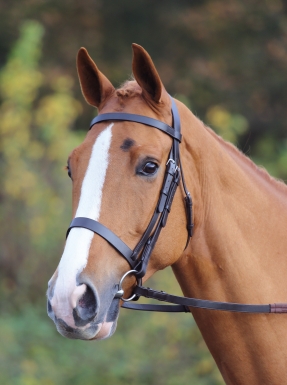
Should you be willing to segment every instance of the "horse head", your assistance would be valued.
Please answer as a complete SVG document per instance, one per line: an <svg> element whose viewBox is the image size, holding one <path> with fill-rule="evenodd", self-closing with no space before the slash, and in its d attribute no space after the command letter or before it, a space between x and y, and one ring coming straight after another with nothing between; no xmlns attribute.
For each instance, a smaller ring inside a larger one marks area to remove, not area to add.
<svg viewBox="0 0 287 385"><path fill-rule="evenodd" d="M233 146L220 138L191 113L183 104L170 98L149 55L141 46L133 45L133 79L116 90L100 71L84 49L79 50L77 65L82 91L87 102L98 108L99 114L92 122L92 126L83 143L72 152L68 161L68 172L73 182L73 217L60 263L49 283L48 296L48 312L61 334L69 338L89 340L108 338L115 330L121 301L143 289L135 283L148 278L157 271L171 265L185 297L182 305L193 307L192 314L227 384L261 384L266 383L281 384L287 361L286 316L274 318L272 314L242 314L247 313L287 313L286 299L287 243L286 233L287 217L286 185L275 180L256 166ZM191 189L191 195L196 203L194 219L196 230L191 242L186 246L191 234L191 211L187 216L190 201L186 186ZM159 300L167 300L167 294L156 292ZM203 309L230 310L209 312ZM182 169L186 171L184 184Z"/></svg>
<svg viewBox="0 0 287 385"><path fill-rule="evenodd" d="M136 247L148 226L157 206L173 141L172 137L158 130L134 121L111 121L99 122L92 126L82 144L72 151L68 159L68 172L73 184L73 218L89 218L100 223L111 231L132 250ZM79 227L72 227L67 238L63 254L58 267L49 283L48 296L48 313L55 323L59 332L65 337L86 340L107 338L115 332L121 300L117 295L120 278L130 269L128 261L122 257L113 245L98 234L87 228ZM171 100L148 53L141 47L134 43L132 64L134 79L123 84L119 89L115 89L111 83L99 70L84 48L80 49L77 59L77 67L83 95L88 103L98 108L99 115L111 113L119 113L135 114L158 120L172 126ZM157 271L173 264L181 255L185 247L187 235L185 211L182 188L178 188L175 194L172 209L166 225L163 229L153 250L143 280L147 279ZM134 275L128 275L123 284L124 298L129 297L136 282ZM175 101L181 115L186 109L180 102Z"/></svg>

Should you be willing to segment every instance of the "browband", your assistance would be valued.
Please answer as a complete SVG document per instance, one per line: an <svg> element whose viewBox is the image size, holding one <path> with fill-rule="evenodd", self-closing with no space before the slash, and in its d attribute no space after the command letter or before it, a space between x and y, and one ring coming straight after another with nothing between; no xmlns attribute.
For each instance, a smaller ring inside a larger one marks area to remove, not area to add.
<svg viewBox="0 0 287 385"><path fill-rule="evenodd" d="M90 130L94 124L105 121L109 120L126 121L130 121L140 123L159 129L178 141L181 142L181 136L180 129L173 128L167 124L163 122L156 119L140 115L135 114L123 113L107 113L99 115L93 119L90 125Z"/></svg>

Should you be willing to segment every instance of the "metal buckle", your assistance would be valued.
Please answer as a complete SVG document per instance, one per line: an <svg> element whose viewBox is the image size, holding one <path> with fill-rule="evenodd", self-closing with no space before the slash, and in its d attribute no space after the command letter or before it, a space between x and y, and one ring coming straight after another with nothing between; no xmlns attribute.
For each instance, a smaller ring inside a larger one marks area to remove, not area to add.
<svg viewBox="0 0 287 385"><path fill-rule="evenodd" d="M132 300L136 297L136 294L134 294L130 297L126 299L124 297L123 299L124 291L122 288L122 284L127 275L134 273L137 273L137 270L130 270L124 274L119 283L119 289L115 295L115 298L118 298L125 302L128 302ZM137 280L138 282L138 279Z"/></svg>
<svg viewBox="0 0 287 385"><path fill-rule="evenodd" d="M171 162L175 164L175 160L171 158L169 158L166 164L166 166Z"/></svg>
<svg viewBox="0 0 287 385"><path fill-rule="evenodd" d="M174 164L175 166L175 168L174 173L178 172L176 171L179 170L179 166L177 165L176 164L175 160L171 158L169 158L166 164L167 167L170 162Z"/></svg>

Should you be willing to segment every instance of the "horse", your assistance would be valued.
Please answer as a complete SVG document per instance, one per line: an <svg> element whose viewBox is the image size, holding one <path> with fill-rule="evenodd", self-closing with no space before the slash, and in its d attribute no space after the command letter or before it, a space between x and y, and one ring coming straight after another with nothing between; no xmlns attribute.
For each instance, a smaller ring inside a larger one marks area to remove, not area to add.
<svg viewBox="0 0 287 385"><path fill-rule="evenodd" d="M138 121L113 119L114 114L134 114L173 127L175 117L171 110L174 103L181 124L180 163L174 170L184 170L185 184L193 200L193 237L187 227L187 217L184 199L187 195L181 180L176 182L179 186L174 192L169 216L157 239L141 279L145 281L157 271L171 266L184 295L189 297L228 302L265 304L263 303L286 300L287 248L287 189L284 183L273 178L263 169L258 167L234 146L220 138L198 118L181 102L170 97L149 54L139 45L133 44L133 80L127 81L117 90L96 65L84 48L78 50L77 67L82 92L88 104L98 108L99 116L111 116L110 120L98 120L89 130L85 139L69 156L67 169L73 183L72 196L73 215L74 221L84 217L101 224L98 233L87 226L71 227L59 265L48 285L48 313L55 323L58 331L67 338L87 340L98 340L110 337L115 332L120 307L125 299L132 296L134 287L140 279L130 272L131 261L120 254L117 245L123 243L133 250L137 247L157 208L166 174L167 164L173 164L170 153L176 139L160 130ZM287 320L285 315L239 313L189 308L214 359L226 383L230 385L274 385L286 383L287 351ZM115 239L114 243L106 236L103 229L108 229Z"/></svg>

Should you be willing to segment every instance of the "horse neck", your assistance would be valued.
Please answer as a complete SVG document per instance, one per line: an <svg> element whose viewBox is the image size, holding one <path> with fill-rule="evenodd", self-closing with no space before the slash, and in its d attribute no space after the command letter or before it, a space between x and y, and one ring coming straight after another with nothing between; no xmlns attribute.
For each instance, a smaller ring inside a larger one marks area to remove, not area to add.
<svg viewBox="0 0 287 385"><path fill-rule="evenodd" d="M195 167L191 167L192 172L187 176L188 186L197 186L193 189L195 233L187 250L173 267L176 276L186 296L219 301L245 303L262 303L287 302L287 286L286 282L287 266L287 189L283 184L274 180L264 171L259 169L233 146L223 141L197 121L197 130L190 135L193 139L190 144L185 144L183 157L187 168L187 163L193 157ZM286 370L287 356L287 316L240 314L194 309L193 315L213 356L227 384L282 384L282 373Z"/></svg>

